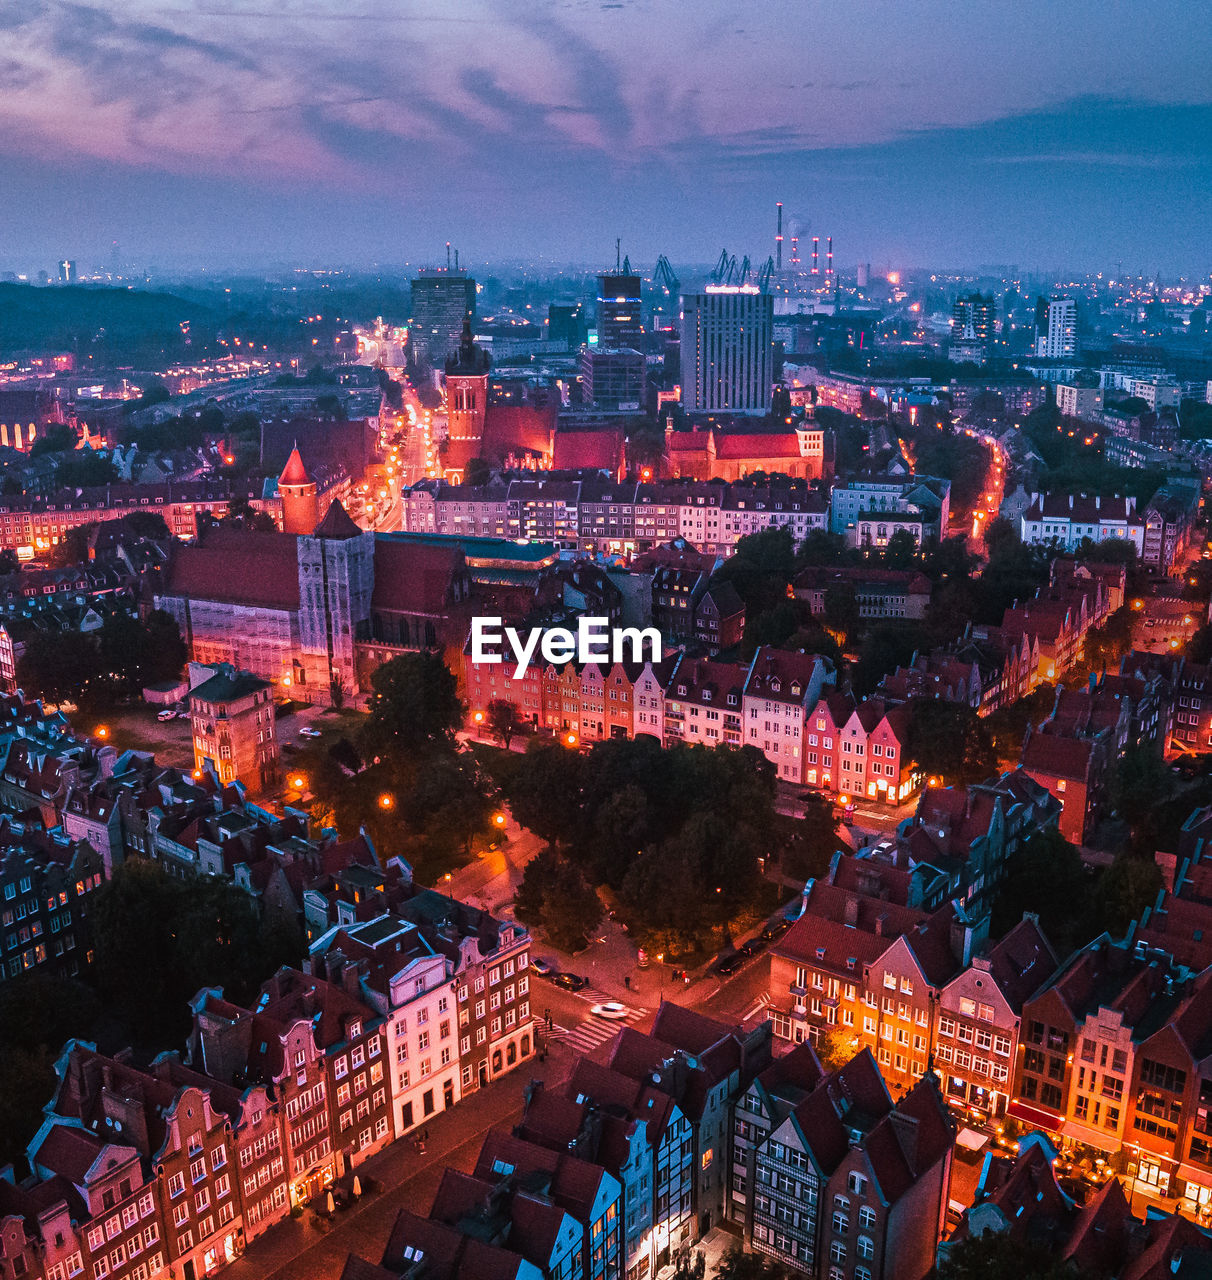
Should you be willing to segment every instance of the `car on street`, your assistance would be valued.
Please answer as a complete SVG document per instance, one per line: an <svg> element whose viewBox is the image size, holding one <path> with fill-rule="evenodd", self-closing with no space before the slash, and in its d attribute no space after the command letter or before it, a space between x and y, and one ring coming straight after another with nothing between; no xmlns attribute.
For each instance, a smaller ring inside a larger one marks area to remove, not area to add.
<svg viewBox="0 0 1212 1280"><path fill-rule="evenodd" d="M551 975L550 980L556 985L568 990L577 992L589 986L589 980L583 976L564 972L558 972Z"/></svg>
<svg viewBox="0 0 1212 1280"><path fill-rule="evenodd" d="M320 731L309 726L304 726L299 729L300 736L311 738L316 738L321 736Z"/></svg>
<svg viewBox="0 0 1212 1280"><path fill-rule="evenodd" d="M532 957L530 961L530 967L541 976L546 977L552 976L556 971L554 966L551 961L541 957Z"/></svg>
<svg viewBox="0 0 1212 1280"><path fill-rule="evenodd" d="M738 949L738 953L748 957L754 956L765 950L768 942L760 937L755 937L742 944Z"/></svg>
<svg viewBox="0 0 1212 1280"><path fill-rule="evenodd" d="M791 926L791 921L781 916L773 920L768 921L761 931L760 937L767 942L773 941L782 936Z"/></svg>
<svg viewBox="0 0 1212 1280"><path fill-rule="evenodd" d="M592 1006L591 1014L605 1019L618 1020L626 1018L628 1011L626 1006L618 1002L606 1002Z"/></svg>
<svg viewBox="0 0 1212 1280"><path fill-rule="evenodd" d="M729 976L737 971L745 964L749 957L741 951L736 951L717 961L714 967L716 972L722 976Z"/></svg>
<svg viewBox="0 0 1212 1280"><path fill-rule="evenodd" d="M173 721L176 717L176 713L168 708L157 713L157 720L161 722Z"/></svg>

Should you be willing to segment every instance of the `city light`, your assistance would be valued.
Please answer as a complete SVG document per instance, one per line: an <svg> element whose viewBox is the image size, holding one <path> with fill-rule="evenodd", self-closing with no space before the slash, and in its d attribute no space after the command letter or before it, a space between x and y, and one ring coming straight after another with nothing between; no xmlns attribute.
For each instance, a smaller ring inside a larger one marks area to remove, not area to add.
<svg viewBox="0 0 1212 1280"><path fill-rule="evenodd" d="M382 793L379 797L378 802L381 809L385 811L389 811L394 808L395 801L393 796L388 793Z"/></svg>

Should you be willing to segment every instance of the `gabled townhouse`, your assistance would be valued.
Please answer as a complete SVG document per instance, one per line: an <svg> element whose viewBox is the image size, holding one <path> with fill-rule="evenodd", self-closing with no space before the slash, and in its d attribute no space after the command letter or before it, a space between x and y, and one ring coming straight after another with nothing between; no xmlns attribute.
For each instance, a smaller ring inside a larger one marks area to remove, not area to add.
<svg viewBox="0 0 1212 1280"><path fill-rule="evenodd" d="M1207 971L1197 978L1165 954L1129 937L1117 943L1104 934L1074 954L1043 989L1024 1004L1010 1116L1060 1137L1065 1144L1081 1144L1121 1158L1130 1184L1147 1195L1182 1200L1191 1213L1212 1205L1212 1148L1208 1137L1212 1107L1212 1074L1206 1069L1206 1047L1212 1032L1212 982Z"/></svg>
<svg viewBox="0 0 1212 1280"><path fill-rule="evenodd" d="M228 1085L255 1083L273 1091L284 1114L283 1153L286 1160L291 1206L301 1205L330 1185L340 1173L334 1150L326 1063L315 1037L310 1016L281 1015L264 1010L248 1010L225 1000L220 991L204 989L192 1000L193 1025L187 1057L188 1064L205 1075Z"/></svg>
<svg viewBox="0 0 1212 1280"><path fill-rule="evenodd" d="M499 1129L487 1133L473 1173L480 1181L511 1180L516 1185L524 1185L531 1193L545 1196L575 1219L582 1229L581 1255L584 1280L615 1280L622 1275L622 1185L601 1165L592 1164L566 1152L555 1152Z"/></svg>
<svg viewBox="0 0 1212 1280"><path fill-rule="evenodd" d="M677 1103L654 1083L640 1083L587 1059L580 1059L572 1077L559 1093L535 1085L528 1091L526 1108L516 1132L523 1139L558 1150L568 1150L586 1160L603 1165L624 1187L623 1260L628 1280L651 1276L670 1261L674 1249L697 1238L691 1198L694 1179L691 1125Z"/></svg>
<svg viewBox="0 0 1212 1280"><path fill-rule="evenodd" d="M757 747L776 767L779 779L795 783L804 783L808 715L821 701L826 688L835 684L836 676L831 663L819 656L761 646L752 659L743 686L742 711L744 731L743 744Z"/></svg>
<svg viewBox="0 0 1212 1280"><path fill-rule="evenodd" d="M878 697L856 702L852 695L832 693L819 698L808 715L805 782L844 797L872 799L895 805L902 803L921 785L921 774L906 757L913 711L909 705L890 705Z"/></svg>
<svg viewBox="0 0 1212 1280"><path fill-rule="evenodd" d="M779 1057L755 1077L735 1103L732 1139L731 1172L727 1210L727 1217L751 1238L752 1232L753 1188L755 1181L755 1156L774 1130L784 1122L797 1104L820 1083L825 1074L811 1042L803 1041Z"/></svg>
<svg viewBox="0 0 1212 1280"><path fill-rule="evenodd" d="M953 1132L934 1077L923 1079L894 1105L871 1053L864 1050L818 1081L810 1064L800 1100L756 1148L753 1162L752 1219L745 1236L752 1249L801 1274L850 1276L857 1280L914 1280L929 1271L947 1208Z"/></svg>
<svg viewBox="0 0 1212 1280"><path fill-rule="evenodd" d="M1035 917L1027 916L998 942L981 950L940 990L935 1057L946 1101L961 1115L970 1115L979 1122L1004 1115L1010 1096L1010 1076L1017 1056L1023 1003L1040 989L1056 970L1057 960Z"/></svg>
<svg viewBox="0 0 1212 1280"><path fill-rule="evenodd" d="M214 1109L226 1117L231 1130L234 1162L233 1180L238 1180L243 1212L243 1239L246 1244L289 1215L291 1206L289 1177L283 1139L284 1114L278 1098L263 1084L251 1084L242 1088L222 1083L183 1064L178 1054L165 1052L153 1060L149 1071L159 1079L178 1089L189 1086L206 1092Z"/></svg>
<svg viewBox="0 0 1212 1280"><path fill-rule="evenodd" d="M35 1185L29 1195L39 1212L46 1279L71 1280L82 1276L95 1277L97 1273L120 1280L146 1280L163 1274L169 1262L160 1174L154 1170L138 1146L138 1135L119 1134L105 1129L95 1133L79 1123L48 1117L26 1150Z"/></svg>
<svg viewBox="0 0 1212 1280"><path fill-rule="evenodd" d="M455 1092L464 1095L529 1061L537 1050L533 1033L529 985L530 936L522 925L494 918L488 912L414 883L410 868L394 859L385 871L371 875L358 867L317 882L304 896L309 935L319 937L334 924L376 920L386 915L413 923L420 929L427 946L450 961L451 985L457 1000L459 1082ZM383 924L381 929L393 936L395 926ZM443 1101L448 1089L441 1078Z"/></svg>
<svg viewBox="0 0 1212 1280"><path fill-rule="evenodd" d="M205 1276L233 1260L243 1250L243 1218L234 1142L228 1117L213 1105L208 1089L191 1083L179 1087L120 1060L98 1054L92 1046L71 1040L56 1065L57 1087L47 1110L47 1119L30 1147L31 1168L68 1173L52 1166L63 1139L52 1136L59 1127L130 1145L151 1179L139 1179L134 1172L113 1191L102 1193L102 1208L113 1212L104 1222L95 1221L86 1234L94 1278L125 1274L145 1265L150 1276L158 1273L157 1259L183 1275ZM138 1185L151 1183L159 1213L152 1209Z"/></svg>
<svg viewBox="0 0 1212 1280"><path fill-rule="evenodd" d="M460 1096L458 1028L450 979L454 966L446 955L430 946L419 928L411 922L388 914L365 922L334 927L310 945L308 970L348 989L356 987L357 999L382 1015L385 1044L380 1059L390 1080L393 1137L398 1138L439 1111L454 1106ZM363 1079L362 1094L369 1085Z"/></svg>
<svg viewBox="0 0 1212 1280"><path fill-rule="evenodd" d="M578 1280L586 1274L582 1225L549 1195L539 1194L506 1178L483 1178L448 1168L442 1178L429 1213L429 1219L494 1244L506 1245L539 1270L545 1280Z"/></svg>
<svg viewBox="0 0 1212 1280"><path fill-rule="evenodd" d="M1051 793L1061 804L1059 827L1062 835L1073 844L1083 844L1101 815L1109 767L1114 759L1109 750L1109 731L1090 737L1071 737L1060 733L1039 731L1033 732L1029 729L1024 741L1021 762L1022 770Z"/></svg>
<svg viewBox="0 0 1212 1280"><path fill-rule="evenodd" d="M1099 542L1110 539L1125 539L1132 542L1138 555L1143 554L1145 521L1137 511L1135 497L1090 497L1068 493L1036 493L1020 521L1020 535L1024 544L1055 544L1063 550L1072 551L1086 538Z"/></svg>
<svg viewBox="0 0 1212 1280"><path fill-rule="evenodd" d="M1129 1198L1118 1178L1109 1178L1083 1206L1059 1184L1055 1168L1058 1152L1045 1135L1034 1131L1021 1138L1015 1156L993 1155L982 1166L974 1200L949 1238L937 1249L940 1263L947 1262L955 1247L967 1239L991 1234L1015 1246L1044 1242L1053 1257L1079 1274L1115 1280L1163 1280L1203 1269L1212 1246L1208 1231L1176 1213L1166 1214L1150 1205L1143 1222L1133 1215Z"/></svg>
<svg viewBox="0 0 1212 1280"><path fill-rule="evenodd" d="M744 744L743 729L745 682L753 664L723 663L680 655L665 687L663 718L666 746L675 743L740 746Z"/></svg>
<svg viewBox="0 0 1212 1280"><path fill-rule="evenodd" d="M876 965L895 939L928 918L927 913L811 880L805 887L801 913L791 929L771 947L770 996L769 1012L774 1035L783 1041L820 1043L821 1038L837 1031L859 1043L875 1044L878 998L867 993L866 978L868 967Z"/></svg>

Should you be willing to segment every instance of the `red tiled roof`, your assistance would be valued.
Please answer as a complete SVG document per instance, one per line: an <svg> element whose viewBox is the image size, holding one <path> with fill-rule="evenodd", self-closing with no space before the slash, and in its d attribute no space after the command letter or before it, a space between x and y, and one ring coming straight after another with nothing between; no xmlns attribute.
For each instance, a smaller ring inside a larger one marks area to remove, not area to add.
<svg viewBox="0 0 1212 1280"><path fill-rule="evenodd" d="M375 577L371 608L400 612L439 615L446 609L452 583L464 568L463 552L455 546L435 546L417 542L400 542L380 538L375 545Z"/></svg>
<svg viewBox="0 0 1212 1280"><path fill-rule="evenodd" d="M293 535L275 532L250 532L232 529L212 529L196 544L176 548L170 564L165 594L201 601L213 601L290 611L299 609L297 541Z"/></svg>
<svg viewBox="0 0 1212 1280"><path fill-rule="evenodd" d="M1054 776L1085 781L1089 775L1091 759L1095 746L1093 741L1037 732L1032 734L1023 749L1022 767L1029 772L1037 772Z"/></svg>
<svg viewBox="0 0 1212 1280"><path fill-rule="evenodd" d="M754 433L716 432L716 445L717 457L722 460L731 460L801 456L797 434L793 431L776 433Z"/></svg>
<svg viewBox="0 0 1212 1280"><path fill-rule="evenodd" d="M284 468L279 478L279 485L305 485L312 482L307 472L296 444L292 449Z"/></svg>

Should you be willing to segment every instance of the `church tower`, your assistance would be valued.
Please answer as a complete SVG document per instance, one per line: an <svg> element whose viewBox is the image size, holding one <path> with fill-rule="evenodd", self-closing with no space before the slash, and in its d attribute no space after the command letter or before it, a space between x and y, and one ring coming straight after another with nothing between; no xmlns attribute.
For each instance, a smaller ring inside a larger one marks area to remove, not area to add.
<svg viewBox="0 0 1212 1280"><path fill-rule="evenodd" d="M317 484L307 473L296 444L279 479L278 486L282 507L283 532L299 535L312 533L320 519Z"/></svg>
<svg viewBox="0 0 1212 1280"><path fill-rule="evenodd" d="M469 317L464 323L462 338L458 351L449 357L445 365L447 400L447 440L443 458L444 477L455 484L463 481L468 461L482 455L491 357L474 343Z"/></svg>
<svg viewBox="0 0 1212 1280"><path fill-rule="evenodd" d="M299 641L303 678L294 693L310 702L329 703L352 700L360 692L355 657L355 642L368 638L374 582L374 533L358 528L339 500L333 500L323 520L296 541L299 582Z"/></svg>

